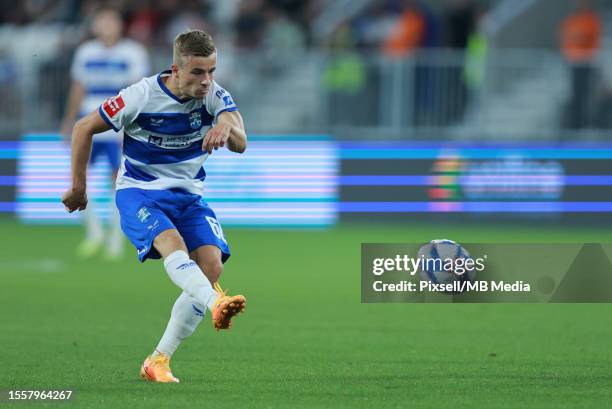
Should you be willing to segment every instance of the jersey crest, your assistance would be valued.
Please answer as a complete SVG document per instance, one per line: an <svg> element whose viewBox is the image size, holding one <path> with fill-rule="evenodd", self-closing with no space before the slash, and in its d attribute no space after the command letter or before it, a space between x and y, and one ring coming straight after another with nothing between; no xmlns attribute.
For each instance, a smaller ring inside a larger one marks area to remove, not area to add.
<svg viewBox="0 0 612 409"><path fill-rule="evenodd" d="M190 114L189 118L190 122L190 125L192 129L199 129L202 125L202 121L201 114L199 111L195 111Z"/></svg>

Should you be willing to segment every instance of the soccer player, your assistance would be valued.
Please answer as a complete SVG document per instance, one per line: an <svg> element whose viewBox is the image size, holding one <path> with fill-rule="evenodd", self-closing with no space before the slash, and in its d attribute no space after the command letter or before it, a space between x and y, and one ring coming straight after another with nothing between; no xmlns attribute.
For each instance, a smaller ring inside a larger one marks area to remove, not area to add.
<svg viewBox="0 0 612 409"><path fill-rule="evenodd" d="M210 310L214 328L218 330L230 328L232 317L245 310L246 302L244 295L228 296L219 287L218 280L223 270L223 264L231 255L220 224L213 211L202 198L203 182L206 176L202 163L216 150L225 146L231 151L241 153L246 149L247 139L242 118L230 94L213 80L216 63L216 48L210 35L197 29L178 35L174 41L172 69L142 80L122 91L76 123L73 131L72 154L72 186L63 196L63 203L69 212L85 209L87 205L86 184L86 171L93 135L111 129L124 129L123 156L116 187L116 202L120 213L122 230L136 248L140 262L150 258L163 258L165 270L173 282L183 290L173 306L169 323L155 351L146 358L141 370L142 379L160 382L179 382L170 371L169 360L183 339L193 333L206 311Z"/></svg>
<svg viewBox="0 0 612 409"><path fill-rule="evenodd" d="M116 9L106 7L97 10L93 17L91 29L96 38L82 44L77 48L71 68L72 81L62 126L62 134L68 136L76 120L95 109L107 99L118 94L120 90L138 81L146 75L150 75L149 58L146 49L137 42L122 38L123 24L122 17ZM114 185L120 163L122 133L111 130L95 135L91 157L92 164L105 156L111 166L111 184ZM76 251L82 257L92 257L103 245L105 240L103 227L93 202L89 207L84 213L86 237ZM106 257L111 260L119 258L123 249L119 215L113 205L113 210L110 230L106 240Z"/></svg>

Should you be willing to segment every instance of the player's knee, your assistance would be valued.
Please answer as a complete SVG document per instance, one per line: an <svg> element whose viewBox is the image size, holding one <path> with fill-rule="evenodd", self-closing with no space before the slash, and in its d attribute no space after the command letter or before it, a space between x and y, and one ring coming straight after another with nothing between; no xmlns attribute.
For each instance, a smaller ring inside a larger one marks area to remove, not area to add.
<svg viewBox="0 0 612 409"><path fill-rule="evenodd" d="M213 261L209 261L202 266L203 271L208 278L211 283L217 282L221 275L223 271L223 265L220 259Z"/></svg>
<svg viewBox="0 0 612 409"><path fill-rule="evenodd" d="M172 229L161 232L155 239L153 245L161 255L164 258L175 251L180 250L187 252L187 249L183 239L176 229Z"/></svg>
<svg viewBox="0 0 612 409"><path fill-rule="evenodd" d="M174 246L185 246L183 239L176 229L170 229L162 232L155 238L155 243L163 244L169 246L173 245Z"/></svg>

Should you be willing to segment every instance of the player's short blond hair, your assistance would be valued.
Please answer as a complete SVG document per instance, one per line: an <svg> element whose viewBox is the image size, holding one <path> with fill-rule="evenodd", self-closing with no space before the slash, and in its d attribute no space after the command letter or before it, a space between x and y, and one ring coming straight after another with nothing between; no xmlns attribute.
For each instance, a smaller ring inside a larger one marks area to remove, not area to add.
<svg viewBox="0 0 612 409"><path fill-rule="evenodd" d="M216 50L214 42L211 36L206 32L199 30L189 30L180 34L175 38L173 46L173 63L183 67L186 57L191 56L196 56L207 57L213 54Z"/></svg>

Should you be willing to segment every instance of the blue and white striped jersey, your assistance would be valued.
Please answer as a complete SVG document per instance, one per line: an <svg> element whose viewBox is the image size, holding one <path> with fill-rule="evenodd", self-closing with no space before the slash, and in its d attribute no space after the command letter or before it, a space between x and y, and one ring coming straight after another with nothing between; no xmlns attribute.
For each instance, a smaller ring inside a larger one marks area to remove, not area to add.
<svg viewBox="0 0 612 409"><path fill-rule="evenodd" d="M122 189L132 187L155 190L177 188L201 195L206 174L203 168L203 164L208 155L202 148L203 138L221 112L238 110L230 94L214 82L204 99L180 99L171 92L162 81L162 77L170 75L170 71L164 71L158 75L146 78L123 90L116 96L108 100L98 108L102 118L116 131L124 129L122 164L117 179L116 189Z"/></svg>
<svg viewBox="0 0 612 409"><path fill-rule="evenodd" d="M85 89L85 95L80 107L80 117L84 116L98 108L101 103L111 97L117 95L119 91L136 82L145 76L150 75L150 67L148 54L145 48L137 42L127 39L122 39L111 47L107 47L98 40L87 41L78 47L71 68L71 75L72 79L82 84ZM105 139L120 139L122 136L112 131L96 135L96 140Z"/></svg>

